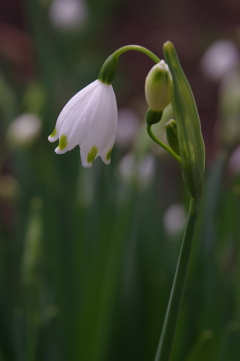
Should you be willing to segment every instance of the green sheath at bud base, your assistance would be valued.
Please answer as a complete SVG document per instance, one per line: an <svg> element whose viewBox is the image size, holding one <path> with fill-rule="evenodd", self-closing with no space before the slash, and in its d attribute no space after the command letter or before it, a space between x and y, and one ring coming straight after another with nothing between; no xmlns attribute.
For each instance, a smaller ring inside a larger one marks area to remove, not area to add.
<svg viewBox="0 0 240 361"><path fill-rule="evenodd" d="M176 119L178 140L183 176L191 197L195 198L198 207L201 202L205 164L205 150L201 130L200 121L194 97L189 84L182 69L175 49L171 42L164 43L164 54L172 75L173 83L171 91L171 96L174 114Z"/></svg>
<svg viewBox="0 0 240 361"><path fill-rule="evenodd" d="M118 65L118 57L112 55L108 57L102 66L100 70L98 80L105 84L112 84L113 79L115 75Z"/></svg>
<svg viewBox="0 0 240 361"><path fill-rule="evenodd" d="M180 155L179 148L178 140L177 135L177 125L175 120L171 119L165 124L166 130L166 132L167 140L170 146L177 155Z"/></svg>
<svg viewBox="0 0 240 361"><path fill-rule="evenodd" d="M162 111L169 105L171 101L171 97L170 90L172 82L172 78L168 66L163 59L159 63L152 67L146 79L145 84L145 94L147 103L150 109L156 112Z"/></svg>
<svg viewBox="0 0 240 361"><path fill-rule="evenodd" d="M157 123L161 120L163 112L163 111L158 112L154 111L153 111L150 109L149 108L146 114L146 120L147 124L152 125Z"/></svg>

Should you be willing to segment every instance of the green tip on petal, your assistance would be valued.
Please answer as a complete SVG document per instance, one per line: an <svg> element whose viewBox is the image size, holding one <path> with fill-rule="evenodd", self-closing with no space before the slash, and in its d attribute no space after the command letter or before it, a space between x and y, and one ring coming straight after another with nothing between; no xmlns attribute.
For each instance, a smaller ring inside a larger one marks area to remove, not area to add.
<svg viewBox="0 0 240 361"><path fill-rule="evenodd" d="M112 149L110 149L106 155L106 159L109 161L110 161Z"/></svg>
<svg viewBox="0 0 240 361"><path fill-rule="evenodd" d="M64 150L66 147L68 143L66 135L62 135L59 140L59 144L58 147L60 150Z"/></svg>
<svg viewBox="0 0 240 361"><path fill-rule="evenodd" d="M87 163L89 164L93 163L95 159L98 152L98 150L96 146L93 146L91 150L88 153L87 159Z"/></svg>
<svg viewBox="0 0 240 361"><path fill-rule="evenodd" d="M56 127L55 127L51 135L50 136L50 137L54 137L55 136L57 132Z"/></svg>

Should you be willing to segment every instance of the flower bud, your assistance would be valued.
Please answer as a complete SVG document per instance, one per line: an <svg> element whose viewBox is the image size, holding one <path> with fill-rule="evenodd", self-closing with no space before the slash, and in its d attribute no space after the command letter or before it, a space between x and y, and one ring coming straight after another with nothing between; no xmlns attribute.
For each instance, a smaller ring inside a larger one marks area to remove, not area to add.
<svg viewBox="0 0 240 361"><path fill-rule="evenodd" d="M166 130L166 134L168 143L173 150L177 155L180 155L179 148L178 140L177 135L177 124L175 120L171 119L165 124Z"/></svg>
<svg viewBox="0 0 240 361"><path fill-rule="evenodd" d="M170 90L172 83L172 77L168 67L164 60L162 60L152 68L148 74L145 83L145 92L146 100L150 109L156 112L163 111L171 102Z"/></svg>

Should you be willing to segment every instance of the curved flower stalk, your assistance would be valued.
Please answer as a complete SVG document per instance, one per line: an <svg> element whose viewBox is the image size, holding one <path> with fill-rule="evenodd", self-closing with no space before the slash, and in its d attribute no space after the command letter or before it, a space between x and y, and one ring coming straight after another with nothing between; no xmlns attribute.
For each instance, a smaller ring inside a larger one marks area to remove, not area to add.
<svg viewBox="0 0 240 361"><path fill-rule="evenodd" d="M53 142L59 139L59 144L55 151L58 154L62 154L73 149L75 146L80 145L81 162L84 167L91 167L96 157L100 156L106 165L110 163L111 150L115 141L117 128L117 106L115 94L111 85L102 83L100 80L96 80L76 94L65 106L61 112L57 120L56 126L52 134L48 138L49 142Z"/></svg>

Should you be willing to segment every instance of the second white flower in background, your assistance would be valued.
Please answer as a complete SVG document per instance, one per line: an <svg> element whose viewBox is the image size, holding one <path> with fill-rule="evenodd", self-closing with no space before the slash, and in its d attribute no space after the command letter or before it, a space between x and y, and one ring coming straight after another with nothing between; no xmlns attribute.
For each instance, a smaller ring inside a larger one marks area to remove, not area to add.
<svg viewBox="0 0 240 361"><path fill-rule="evenodd" d="M118 116L116 98L111 84L103 84L100 80L96 80L76 94L64 107L57 120L56 126L53 132L48 138L51 143L59 139L59 144L55 151L58 154L62 154L72 149L78 144L80 147L81 160L84 167L91 167L93 162L97 156L101 156L104 163L109 164L110 160L111 151L115 141L117 128L117 122Z"/></svg>

